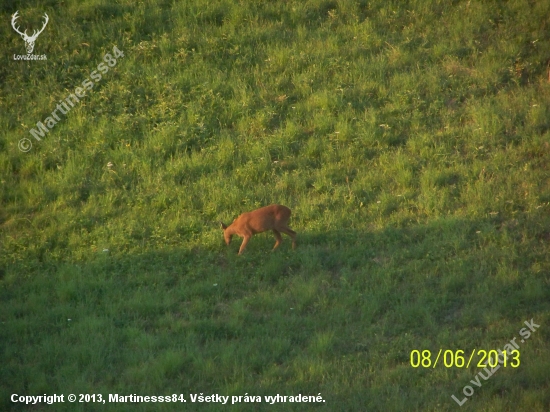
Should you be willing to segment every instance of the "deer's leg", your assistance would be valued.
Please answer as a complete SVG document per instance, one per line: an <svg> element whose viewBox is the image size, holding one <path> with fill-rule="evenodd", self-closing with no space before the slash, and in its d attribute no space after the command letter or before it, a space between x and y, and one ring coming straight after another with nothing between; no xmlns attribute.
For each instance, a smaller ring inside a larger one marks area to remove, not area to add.
<svg viewBox="0 0 550 412"><path fill-rule="evenodd" d="M292 238L292 248L295 249L296 247L296 232L287 227L281 227L279 230Z"/></svg>
<svg viewBox="0 0 550 412"><path fill-rule="evenodd" d="M282 237L280 233L280 232L275 229L273 229L273 232L276 238L276 242L272 250L274 250L279 246L282 241Z"/></svg>
<svg viewBox="0 0 550 412"><path fill-rule="evenodd" d="M246 246L249 241L251 237L250 235L245 235L244 238L239 250L238 255L241 255L246 247Z"/></svg>

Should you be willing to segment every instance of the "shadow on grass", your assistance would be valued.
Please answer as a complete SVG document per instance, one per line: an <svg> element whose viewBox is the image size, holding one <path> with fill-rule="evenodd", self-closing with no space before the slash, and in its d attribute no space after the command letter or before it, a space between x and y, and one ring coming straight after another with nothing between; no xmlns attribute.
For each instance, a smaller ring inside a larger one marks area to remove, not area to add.
<svg viewBox="0 0 550 412"><path fill-rule="evenodd" d="M230 395L316 394L323 391L325 410L334 410L334 404L380 407L374 396L385 394L383 381L410 388L424 381L424 394L411 398L417 406L448 400L429 381L408 369L398 377L393 370L407 364L411 350L440 345L455 346L481 342L492 343L509 337L526 318L544 318L548 312L550 297L536 263L543 258L546 229L539 222L517 221L442 219L429 224L367 232L351 229L330 230L322 233L298 232L298 248L292 252L288 237L276 252L269 252L275 241L270 234L254 236L243 256L236 256L237 244L227 249L220 238L220 249L207 249L154 251L132 256L110 256L106 252L90 263L63 263L24 274L18 266L9 267L0 282L2 362L0 373L8 383L0 393L2 411L14 407L8 400L11 393L135 393L138 387L144 392L194 393L204 391ZM400 407L392 397L385 404ZM441 385L449 385L454 381L442 378Z"/></svg>

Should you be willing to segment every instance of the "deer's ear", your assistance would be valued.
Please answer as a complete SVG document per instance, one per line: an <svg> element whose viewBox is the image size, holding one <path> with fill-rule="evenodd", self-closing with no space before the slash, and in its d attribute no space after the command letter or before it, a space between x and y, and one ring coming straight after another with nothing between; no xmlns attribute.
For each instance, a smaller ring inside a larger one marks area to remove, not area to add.
<svg viewBox="0 0 550 412"><path fill-rule="evenodd" d="M227 225L226 225L222 222L220 220L219 224L220 222L221 227L223 230L227 229Z"/></svg>

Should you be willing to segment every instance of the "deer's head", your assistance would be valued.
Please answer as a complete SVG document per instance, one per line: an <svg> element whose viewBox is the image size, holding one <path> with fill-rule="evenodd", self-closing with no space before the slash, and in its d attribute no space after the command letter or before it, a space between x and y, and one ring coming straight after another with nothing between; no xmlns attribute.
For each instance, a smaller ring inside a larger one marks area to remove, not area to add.
<svg viewBox="0 0 550 412"><path fill-rule="evenodd" d="M22 37L25 42L25 46L28 54L31 54L33 51L36 39L45 28L49 20L49 16L45 13L43 17L44 21L42 28L39 30L34 30L31 36L26 35L26 29L24 32L20 32L19 27L16 27L16 21L19 16L17 11L12 17L11 23L14 30Z"/></svg>

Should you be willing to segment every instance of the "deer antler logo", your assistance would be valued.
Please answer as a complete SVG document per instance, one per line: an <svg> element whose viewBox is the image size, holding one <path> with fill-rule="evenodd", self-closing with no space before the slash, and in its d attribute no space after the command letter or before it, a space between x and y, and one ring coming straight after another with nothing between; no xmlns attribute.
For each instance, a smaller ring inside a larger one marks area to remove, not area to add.
<svg viewBox="0 0 550 412"><path fill-rule="evenodd" d="M36 39L42 32L45 28L49 20L48 16L45 12L43 17L45 20L41 29L39 30L34 30L32 35L28 36L26 33L27 29L22 33L17 26L16 28L16 20L21 16L18 16L18 10L12 17L11 23L13 28L22 38L24 40L26 49L28 54L32 53L34 48Z"/></svg>

